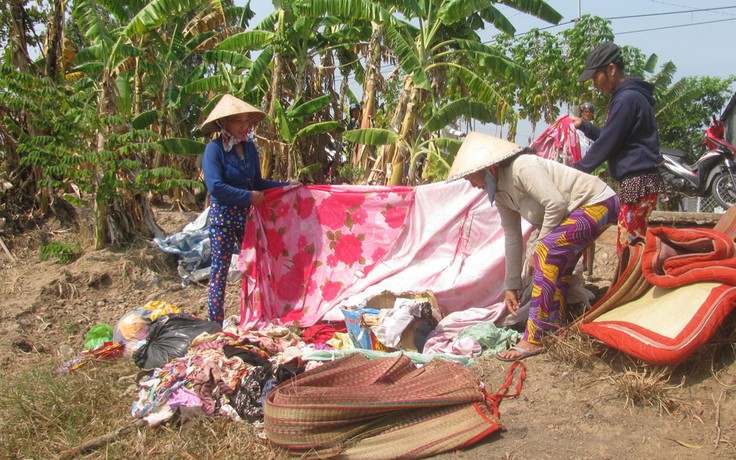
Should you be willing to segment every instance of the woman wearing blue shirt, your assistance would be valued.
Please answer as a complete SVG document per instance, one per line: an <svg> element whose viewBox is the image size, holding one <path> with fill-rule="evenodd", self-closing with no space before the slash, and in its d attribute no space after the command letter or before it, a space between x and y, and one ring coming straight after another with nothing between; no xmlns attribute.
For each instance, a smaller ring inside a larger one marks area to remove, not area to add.
<svg viewBox="0 0 736 460"><path fill-rule="evenodd" d="M205 183L210 195L209 230L212 259L209 286L208 309L209 320L222 324L224 319L224 300L228 273L233 253L240 245L244 234L246 219L250 205L261 205L264 200L261 190L285 185L289 183L266 180L261 177L260 160L252 133L253 127L266 116L264 112L229 94L225 94L213 109L200 129L206 133L221 133L218 137L209 142L206 146L202 162Z"/></svg>

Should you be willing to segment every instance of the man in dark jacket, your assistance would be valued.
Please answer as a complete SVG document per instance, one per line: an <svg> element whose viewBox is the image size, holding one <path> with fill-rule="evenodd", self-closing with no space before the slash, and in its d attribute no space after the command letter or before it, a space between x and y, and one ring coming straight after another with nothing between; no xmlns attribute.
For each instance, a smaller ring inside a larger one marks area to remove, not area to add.
<svg viewBox="0 0 736 460"><path fill-rule="evenodd" d="M659 193L664 192L664 182L655 167L664 160L659 151L659 141L654 110L653 85L639 78L627 77L624 71L624 63L619 47L610 41L597 46L586 58L585 69L577 81L584 82L592 78L594 86L604 94L611 94L606 123L603 128L598 128L587 121L573 116L574 123L585 135L594 141L586 155L572 167L590 173L606 160L611 177L620 182L619 191L621 209L618 221L618 254L637 237L645 237L649 216L656 206Z"/></svg>

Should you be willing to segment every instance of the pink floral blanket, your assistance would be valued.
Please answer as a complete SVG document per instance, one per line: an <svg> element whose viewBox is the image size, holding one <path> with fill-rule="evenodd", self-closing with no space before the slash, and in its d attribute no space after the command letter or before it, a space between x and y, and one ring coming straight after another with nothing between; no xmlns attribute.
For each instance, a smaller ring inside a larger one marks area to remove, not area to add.
<svg viewBox="0 0 736 460"><path fill-rule="evenodd" d="M265 191L265 204L251 209L238 266L243 273L240 328L257 329L272 324L297 324L305 328L321 320L344 320L338 307L357 304L366 297L388 290L395 292L433 290L443 314L470 308L502 309L500 302L503 293L504 265L503 232L496 209L491 206L484 191L472 188L466 180L415 187L355 186L289 186Z"/></svg>

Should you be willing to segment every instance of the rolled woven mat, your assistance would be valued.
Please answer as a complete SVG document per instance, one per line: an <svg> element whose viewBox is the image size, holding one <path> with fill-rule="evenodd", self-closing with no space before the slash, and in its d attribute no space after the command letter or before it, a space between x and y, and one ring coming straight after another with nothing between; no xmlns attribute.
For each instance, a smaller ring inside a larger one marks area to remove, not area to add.
<svg viewBox="0 0 736 460"><path fill-rule="evenodd" d="M604 313L618 306L636 299L645 293L652 285L647 281L642 272L642 258L646 243L642 240L637 240L632 245L625 247L617 268L612 285L603 297L591 307L589 311L575 320L573 324L587 323Z"/></svg>

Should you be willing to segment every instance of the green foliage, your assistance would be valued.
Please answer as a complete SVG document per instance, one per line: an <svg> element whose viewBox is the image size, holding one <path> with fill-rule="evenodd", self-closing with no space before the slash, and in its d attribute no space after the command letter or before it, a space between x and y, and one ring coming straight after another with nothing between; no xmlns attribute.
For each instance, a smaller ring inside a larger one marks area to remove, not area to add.
<svg viewBox="0 0 736 460"><path fill-rule="evenodd" d="M721 111L733 93L731 87L736 79L736 75L724 79L713 77L686 77L660 93L656 107L660 141L662 147L676 147L688 152L690 163L694 162L705 150L702 142L705 130L710 124L711 116L719 116Z"/></svg>
<svg viewBox="0 0 736 460"><path fill-rule="evenodd" d="M156 144L159 148L165 152L173 154L190 155L199 155L203 154L206 146L206 144L204 143L184 138L171 138L159 140Z"/></svg>
<svg viewBox="0 0 736 460"><path fill-rule="evenodd" d="M194 157L203 151L204 141L197 125L223 92L229 92L267 110L272 117L262 123L264 170L280 176L318 175L331 160L333 167L347 159L330 159L328 152L350 142L379 147L349 150L351 155L361 151L360 172L373 171L365 158L386 163L408 159L416 166L423 165L425 180L439 180L452 161L459 141L441 136L446 125L475 122L505 124L511 137L520 116L537 123L549 123L566 109L591 100L598 108L595 122L604 123L607 97L576 81L588 52L603 41L615 39L609 21L587 15L559 35L537 30L513 40L514 26L494 2L452 0L417 2L346 0L281 1L261 23L250 28L251 9L219 2L155 0L122 4L105 0L77 0L63 30L75 48L64 48L66 78L56 84L39 76L38 67L24 73L5 66L0 71L0 106L4 110L2 146L3 165L26 196L37 197L36 207L49 193L67 197L78 205L102 204L122 215L142 215L130 207L131 198L146 193L202 189ZM628 74L646 76L655 83L661 143L694 150L710 115L720 110L733 80L674 80L675 64L666 62L655 75L658 58L633 47L623 47ZM339 89L335 77L378 89L372 128L341 133L338 124L347 101L357 100L346 83ZM516 11L557 23L561 17L543 0L501 2ZM386 81L367 66L372 34L376 31L379 64L390 62L397 71ZM491 44L482 43L477 32L491 25L501 32ZM28 5L29 18L40 27L44 22L43 11ZM43 43L35 29L27 34L28 44ZM0 43L8 38L5 23L0 22ZM114 218L99 214L100 226ZM288 149L269 148L279 143L288 145Z"/></svg>
<svg viewBox="0 0 736 460"><path fill-rule="evenodd" d="M39 248L42 260L48 260L53 259L62 264L66 264L75 260L82 255L83 251L82 247L78 244L74 244L63 242L51 242Z"/></svg>
<svg viewBox="0 0 736 460"><path fill-rule="evenodd" d="M363 176L364 172L361 168L356 167L349 164L341 165L337 169L339 176L351 183L358 183Z"/></svg>
<svg viewBox="0 0 736 460"><path fill-rule="evenodd" d="M503 36L496 37L496 43L517 65L534 70L527 81L521 84L507 83L499 89L507 100L516 100L520 115L530 120L534 126L538 122L552 123L566 106L574 115L578 105L586 101L592 102L599 108L594 115L594 122L600 126L604 125L609 96L602 94L593 88L590 82L580 83L576 79L583 69L585 56L603 41L615 41L610 22L602 18L585 15L577 21L573 27L555 35L539 31L533 31L518 38ZM735 78L720 79L707 77L683 79L675 82L676 65L672 62L666 62L657 70L657 54L646 55L640 49L629 46L621 46L627 75L642 77L654 83L658 126L662 146L681 148L690 153L692 162L698 157L697 150L710 116L719 112L731 94L730 88ZM513 123L512 119L506 118L506 123Z"/></svg>
<svg viewBox="0 0 736 460"><path fill-rule="evenodd" d="M400 136L394 132L389 130L377 128L368 128L364 129L357 129L343 133L343 137L348 141L366 145L371 145L376 146L392 144L396 143L400 138Z"/></svg>

